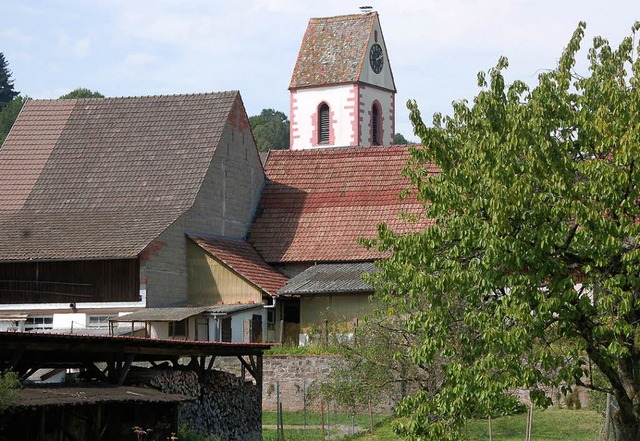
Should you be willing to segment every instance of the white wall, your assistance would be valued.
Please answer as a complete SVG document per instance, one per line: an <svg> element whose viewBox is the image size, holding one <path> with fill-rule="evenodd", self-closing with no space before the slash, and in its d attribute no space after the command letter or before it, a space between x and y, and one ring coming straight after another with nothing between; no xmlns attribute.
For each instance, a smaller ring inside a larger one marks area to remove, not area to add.
<svg viewBox="0 0 640 441"><path fill-rule="evenodd" d="M372 145L371 132L371 115L373 103L377 101L380 105L382 124L382 135L381 144L387 146L392 144L395 130L395 99L394 94L388 91L365 85L360 85L360 110L360 119L359 123L360 125L361 141L359 145L366 146Z"/></svg>
<svg viewBox="0 0 640 441"><path fill-rule="evenodd" d="M358 93L356 84L328 87L321 87L295 90L291 92L291 111L290 115L291 123L291 149L295 150L307 148L322 148L338 146L353 146L358 145L358 141L355 137L354 123L355 119ZM329 106L331 122L331 136L334 143L318 145L317 140L317 116L319 105L324 102Z"/></svg>
<svg viewBox="0 0 640 441"><path fill-rule="evenodd" d="M353 84L340 86L299 89L291 92L291 149L296 150L300 149L372 145L371 134L371 113L373 104L376 100L380 105L380 109L382 121L382 145L392 145L395 128L395 94L391 91L364 84ZM318 108L324 102L329 106L331 121L331 142L327 144L318 144L318 121Z"/></svg>

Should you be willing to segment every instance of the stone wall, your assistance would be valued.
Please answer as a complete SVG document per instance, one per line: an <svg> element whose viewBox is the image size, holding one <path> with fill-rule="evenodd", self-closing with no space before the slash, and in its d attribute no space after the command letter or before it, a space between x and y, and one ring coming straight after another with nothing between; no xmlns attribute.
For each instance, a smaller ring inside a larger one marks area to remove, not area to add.
<svg viewBox="0 0 640 441"><path fill-rule="evenodd" d="M314 382L325 382L329 380L331 370L333 365L340 362L341 357L337 356L263 356L263 378L262 409L266 411L276 411L278 402L277 392L280 391L280 400L284 411L299 411L308 410L318 411L320 402L310 400L307 393ZM216 368L229 372L234 372L239 375L240 369L238 362L232 358L221 358L216 359ZM399 396L400 390L398 396L388 397L384 400L377 400L373 410L376 413L389 413Z"/></svg>
<svg viewBox="0 0 640 441"><path fill-rule="evenodd" d="M323 382L328 380L332 364L339 361L339 357L333 356L264 356L263 361L263 388L262 405L264 410L275 411L277 404L277 389L279 388L283 411L301 411L314 405L306 399L305 394L313 382L318 381Z"/></svg>

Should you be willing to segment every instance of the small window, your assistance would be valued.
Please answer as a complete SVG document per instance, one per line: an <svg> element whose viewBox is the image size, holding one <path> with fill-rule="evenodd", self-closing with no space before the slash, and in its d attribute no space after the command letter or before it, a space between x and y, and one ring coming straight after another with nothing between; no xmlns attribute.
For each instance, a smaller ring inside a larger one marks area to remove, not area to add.
<svg viewBox="0 0 640 441"><path fill-rule="evenodd" d="M380 126L380 118L378 106L375 103L372 107L372 145L381 145Z"/></svg>
<svg viewBox="0 0 640 441"><path fill-rule="evenodd" d="M187 319L179 321L169 322L169 335L170 337L181 336L186 336L186 320Z"/></svg>
<svg viewBox="0 0 640 441"><path fill-rule="evenodd" d="M330 141L330 114L329 107L326 103L322 103L319 109L318 116L318 144L328 144Z"/></svg>
<svg viewBox="0 0 640 441"><path fill-rule="evenodd" d="M25 331L34 330L49 329L53 329L53 316L36 316L32 317L28 317L25 321Z"/></svg>
<svg viewBox="0 0 640 441"><path fill-rule="evenodd" d="M108 328L109 326L109 320L110 316L106 315L89 315L88 318L87 323L87 327L96 328Z"/></svg>
<svg viewBox="0 0 640 441"><path fill-rule="evenodd" d="M232 340L232 331L231 320L230 316L225 318L221 319L220 324L221 322L221 341L226 342L231 342Z"/></svg>

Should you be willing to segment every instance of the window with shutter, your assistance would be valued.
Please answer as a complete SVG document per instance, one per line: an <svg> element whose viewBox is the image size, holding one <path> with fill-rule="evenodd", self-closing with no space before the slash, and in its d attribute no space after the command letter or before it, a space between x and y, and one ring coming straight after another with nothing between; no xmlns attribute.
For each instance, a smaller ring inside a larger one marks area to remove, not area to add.
<svg viewBox="0 0 640 441"><path fill-rule="evenodd" d="M318 136L318 144L328 144L330 141L330 116L329 107L325 102L319 107Z"/></svg>
<svg viewBox="0 0 640 441"><path fill-rule="evenodd" d="M372 107L372 145L381 145L380 139L379 120L379 112L378 107L375 103Z"/></svg>

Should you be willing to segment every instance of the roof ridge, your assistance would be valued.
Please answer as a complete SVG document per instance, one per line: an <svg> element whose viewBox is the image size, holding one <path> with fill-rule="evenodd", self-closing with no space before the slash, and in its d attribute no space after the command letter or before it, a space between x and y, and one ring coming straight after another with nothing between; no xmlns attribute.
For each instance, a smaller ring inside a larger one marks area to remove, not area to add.
<svg viewBox="0 0 640 441"><path fill-rule="evenodd" d="M248 241L244 238L233 238L217 234L187 233L187 237L195 239L200 239L205 240L209 239L230 241L238 243L246 243L250 245Z"/></svg>
<svg viewBox="0 0 640 441"><path fill-rule="evenodd" d="M68 102L70 103L80 101L95 101L118 100L153 98L166 98L189 97L205 96L224 95L232 96L240 93L240 90L226 90L228 91L196 92L189 93L167 94L137 95L129 96L106 96L101 98L97 97L87 98L69 98L65 99L61 98L29 98L29 101L42 102Z"/></svg>
<svg viewBox="0 0 640 441"><path fill-rule="evenodd" d="M372 11L365 13L359 13L340 15L333 16L327 17L313 17L309 20L322 21L336 21L342 19L342 20L347 19L357 19L364 18L370 16L376 16L378 15L377 11Z"/></svg>

